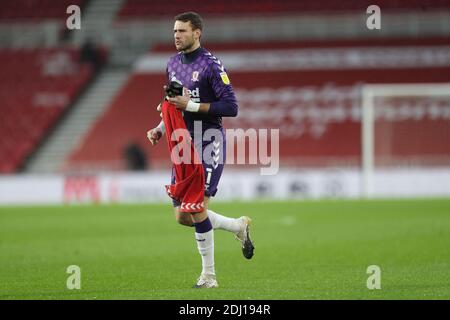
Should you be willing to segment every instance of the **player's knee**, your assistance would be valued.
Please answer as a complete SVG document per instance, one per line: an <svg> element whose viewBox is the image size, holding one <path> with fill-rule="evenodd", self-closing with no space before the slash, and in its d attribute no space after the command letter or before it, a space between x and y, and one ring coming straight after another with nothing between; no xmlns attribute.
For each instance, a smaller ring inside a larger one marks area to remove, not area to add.
<svg viewBox="0 0 450 320"><path fill-rule="evenodd" d="M177 212L176 215L176 220L179 224L187 226L193 226L193 222L191 217L190 214L186 214Z"/></svg>
<svg viewBox="0 0 450 320"><path fill-rule="evenodd" d="M182 216L177 216L177 222L182 225L189 226L193 226L193 223L191 218L190 217L186 217L186 215L180 215Z"/></svg>

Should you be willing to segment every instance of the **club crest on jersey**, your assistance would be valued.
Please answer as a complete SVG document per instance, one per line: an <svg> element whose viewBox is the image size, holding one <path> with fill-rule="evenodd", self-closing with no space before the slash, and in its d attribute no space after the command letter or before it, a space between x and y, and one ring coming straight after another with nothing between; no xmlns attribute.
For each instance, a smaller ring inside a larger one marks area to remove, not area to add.
<svg viewBox="0 0 450 320"><path fill-rule="evenodd" d="M194 71L192 74L192 79L190 79L194 82L200 81L198 80L199 74L199 72L198 71Z"/></svg>
<svg viewBox="0 0 450 320"><path fill-rule="evenodd" d="M223 82L223 83L227 85L230 84L230 81L226 72L221 72L220 75Z"/></svg>

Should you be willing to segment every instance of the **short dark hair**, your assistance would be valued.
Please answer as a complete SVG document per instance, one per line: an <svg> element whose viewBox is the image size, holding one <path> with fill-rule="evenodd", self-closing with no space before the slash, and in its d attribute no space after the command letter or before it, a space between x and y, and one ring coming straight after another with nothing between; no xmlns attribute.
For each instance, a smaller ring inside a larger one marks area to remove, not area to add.
<svg viewBox="0 0 450 320"><path fill-rule="evenodd" d="M202 32L203 28L203 21L202 17L198 14L194 12L185 12L175 16L174 20L176 21L189 22L191 23L193 30L200 29Z"/></svg>

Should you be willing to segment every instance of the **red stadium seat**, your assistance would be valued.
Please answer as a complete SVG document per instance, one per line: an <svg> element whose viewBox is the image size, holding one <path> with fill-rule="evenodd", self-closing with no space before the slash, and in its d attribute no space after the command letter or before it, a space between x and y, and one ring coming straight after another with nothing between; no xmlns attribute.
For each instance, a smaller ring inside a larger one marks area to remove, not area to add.
<svg viewBox="0 0 450 320"><path fill-rule="evenodd" d="M64 110L87 83L93 72L89 65L79 65L77 58L77 50L62 48L58 49L6 49L0 50L0 67L2 71L0 78L0 111L2 115L0 122L0 173L11 173L19 169L29 154L35 149L45 136L47 131L57 122ZM55 53L62 53L67 55L75 66L73 74L68 75L49 75L45 73L45 66L49 64ZM56 97L65 95L69 98L62 101ZM22 0L17 3L26 3ZM34 1L29 2L32 6Z"/></svg>

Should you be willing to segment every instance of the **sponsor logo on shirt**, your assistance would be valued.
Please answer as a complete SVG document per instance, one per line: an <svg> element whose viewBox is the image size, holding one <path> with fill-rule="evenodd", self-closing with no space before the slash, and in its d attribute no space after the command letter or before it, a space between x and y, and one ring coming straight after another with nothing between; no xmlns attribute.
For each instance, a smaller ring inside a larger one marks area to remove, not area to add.
<svg viewBox="0 0 450 320"><path fill-rule="evenodd" d="M190 96L192 101L196 102L200 102L200 94L199 87L197 87L191 90L188 89L188 92Z"/></svg>

